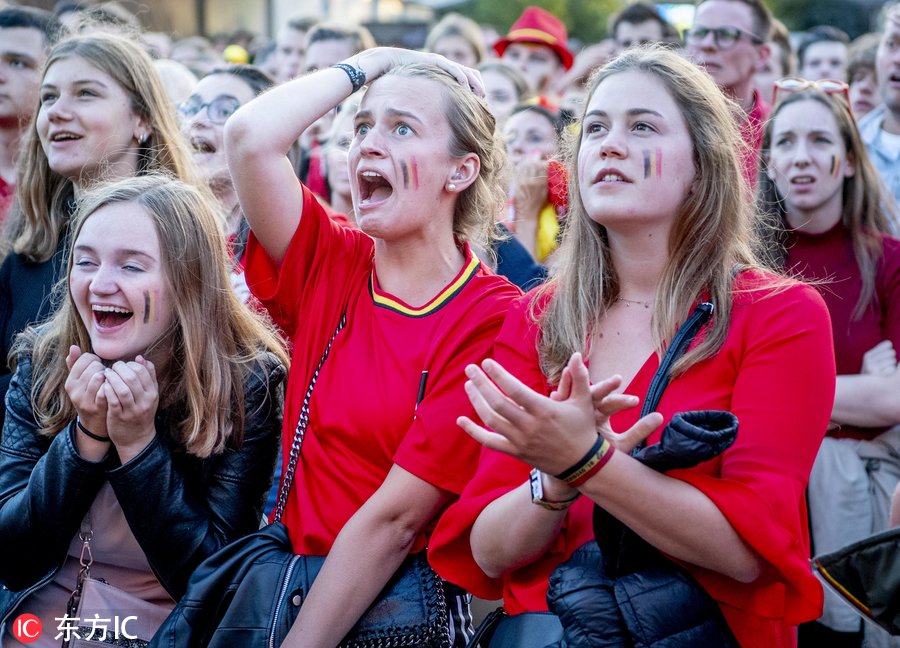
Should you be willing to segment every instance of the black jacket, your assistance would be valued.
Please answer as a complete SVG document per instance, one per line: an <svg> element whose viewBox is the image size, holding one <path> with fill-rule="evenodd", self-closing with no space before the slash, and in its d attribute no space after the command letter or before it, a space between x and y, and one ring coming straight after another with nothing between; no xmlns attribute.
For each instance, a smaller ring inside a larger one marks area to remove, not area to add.
<svg viewBox="0 0 900 648"><path fill-rule="evenodd" d="M32 380L31 357L22 353L7 395L7 415L0 445L0 585L0 629L22 598L49 582L65 561L68 547L103 483L109 481L133 533L160 583L176 601L183 595L188 578L199 563L232 540L258 529L265 495L269 489L279 444L281 421L281 387L286 370L274 355L266 354L262 368L252 372L245 386L246 423L241 446L203 460L178 451L163 430L172 429L174 413L159 412L155 421L159 434L137 457L122 466L114 455L98 463L86 461L75 451L72 424L52 438L39 434L30 403Z"/></svg>

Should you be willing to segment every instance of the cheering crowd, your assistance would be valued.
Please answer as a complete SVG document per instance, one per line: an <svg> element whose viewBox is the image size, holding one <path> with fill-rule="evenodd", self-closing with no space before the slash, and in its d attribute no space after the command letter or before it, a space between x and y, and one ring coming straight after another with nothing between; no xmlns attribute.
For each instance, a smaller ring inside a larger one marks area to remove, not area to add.
<svg viewBox="0 0 900 648"><path fill-rule="evenodd" d="M378 46L365 26L298 17L285 22L270 45L241 32L220 44L141 31L140 21L120 5L60 2L54 12L0 3L0 342L6 364L0 366L0 646L423 646L501 648L619 646L897 647L900 640L862 617L813 573L810 561L900 524L900 116L900 3L885 5L878 31L853 40L830 24L792 35L761 0L697 0L693 25L680 35L652 3L637 0L610 18L608 39L573 50L563 21L540 7L528 7L501 36L453 12L434 24L421 50ZM483 619L471 613L472 596L503 605Z"/></svg>

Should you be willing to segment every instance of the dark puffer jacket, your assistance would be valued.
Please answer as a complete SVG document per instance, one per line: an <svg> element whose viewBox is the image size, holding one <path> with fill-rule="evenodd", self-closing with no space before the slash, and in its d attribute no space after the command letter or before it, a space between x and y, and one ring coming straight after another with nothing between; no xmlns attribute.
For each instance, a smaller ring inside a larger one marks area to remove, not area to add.
<svg viewBox="0 0 900 648"><path fill-rule="evenodd" d="M157 437L135 458L122 466L113 453L100 463L87 462L74 450L74 423L52 438L39 434L31 406L32 372L31 356L22 353L7 395L7 414L0 446L0 629L22 599L51 581L66 559L68 547L101 487L109 481L131 529L158 580L176 601L183 595L188 578L199 563L229 542L258 529L265 495L269 488L279 445L283 381L287 370L275 356L267 353L245 384L245 427L241 445L203 460L178 451L165 431L174 427L176 412L162 411L156 416Z"/></svg>

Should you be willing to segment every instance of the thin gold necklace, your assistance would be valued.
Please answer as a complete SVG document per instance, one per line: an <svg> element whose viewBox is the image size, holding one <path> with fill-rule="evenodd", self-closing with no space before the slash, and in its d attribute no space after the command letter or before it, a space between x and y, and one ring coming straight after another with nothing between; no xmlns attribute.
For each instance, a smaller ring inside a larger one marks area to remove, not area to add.
<svg viewBox="0 0 900 648"><path fill-rule="evenodd" d="M632 300L621 297L617 297L615 301L624 303L627 308L631 304L643 306L645 309L649 309L652 303L648 301Z"/></svg>

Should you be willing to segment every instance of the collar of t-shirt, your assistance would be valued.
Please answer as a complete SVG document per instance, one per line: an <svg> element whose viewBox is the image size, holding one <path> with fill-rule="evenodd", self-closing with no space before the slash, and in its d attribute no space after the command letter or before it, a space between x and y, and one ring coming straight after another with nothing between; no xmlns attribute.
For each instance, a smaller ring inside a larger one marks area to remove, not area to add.
<svg viewBox="0 0 900 648"><path fill-rule="evenodd" d="M881 128L878 133L877 140L877 147L884 155L890 159L896 159L900 158L900 134L893 134L888 132Z"/></svg>

